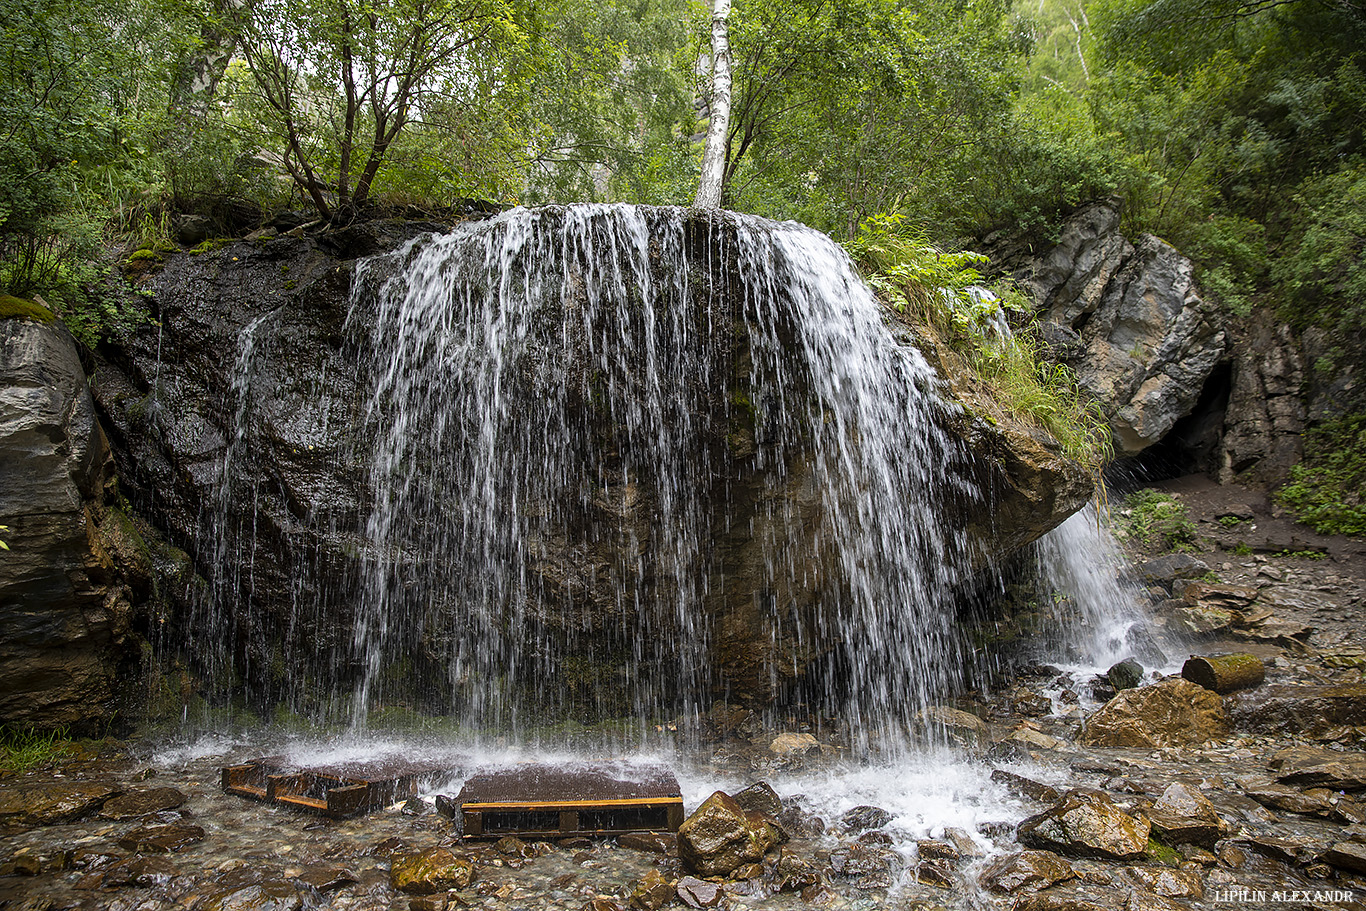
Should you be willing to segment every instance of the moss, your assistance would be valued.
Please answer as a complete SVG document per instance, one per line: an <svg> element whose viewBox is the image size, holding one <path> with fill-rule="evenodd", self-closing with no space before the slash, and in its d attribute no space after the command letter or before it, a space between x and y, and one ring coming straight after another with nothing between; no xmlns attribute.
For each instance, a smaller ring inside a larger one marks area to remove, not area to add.
<svg viewBox="0 0 1366 911"><path fill-rule="evenodd" d="M9 318L15 318L28 319L42 323L53 322L57 317L45 307L37 303L9 295L0 295L0 319Z"/></svg>
<svg viewBox="0 0 1366 911"><path fill-rule="evenodd" d="M129 255L127 262L132 263L155 261L160 261L162 257L160 253L152 249L144 248L135 251Z"/></svg>
<svg viewBox="0 0 1366 911"><path fill-rule="evenodd" d="M216 251L232 243L235 240L231 238L210 238L203 241L199 244L191 248L188 252L192 255L199 255Z"/></svg>
<svg viewBox="0 0 1366 911"><path fill-rule="evenodd" d="M1150 863L1162 866L1179 867L1182 858L1176 850L1150 837L1144 853L1145 859Z"/></svg>

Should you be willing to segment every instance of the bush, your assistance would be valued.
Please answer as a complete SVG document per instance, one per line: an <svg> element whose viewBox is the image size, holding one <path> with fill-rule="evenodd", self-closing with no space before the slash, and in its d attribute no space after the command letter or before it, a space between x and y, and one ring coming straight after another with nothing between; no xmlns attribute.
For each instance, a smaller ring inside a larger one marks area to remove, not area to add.
<svg viewBox="0 0 1366 911"><path fill-rule="evenodd" d="M1096 470L1112 458L1110 430L1098 409L1080 389L1070 368L1043 361L1034 328L1018 292L1008 291L1003 298L981 286L982 277L975 267L987 258L969 251L943 252L931 245L923 233L905 224L903 218L893 215L866 219L847 248L864 269L870 286L925 337L937 345L939 357L956 372L971 377L973 406L988 419L1009 418L1040 427L1055 438L1069 457Z"/></svg>
<svg viewBox="0 0 1366 911"><path fill-rule="evenodd" d="M1292 469L1290 482L1278 492L1278 499L1293 512L1297 520L1324 534L1366 535L1366 414L1355 414L1328 421L1306 434L1304 460Z"/></svg>
<svg viewBox="0 0 1366 911"><path fill-rule="evenodd" d="M1192 549L1197 542L1196 529L1185 506L1172 495L1145 488L1129 495L1119 514L1119 530L1122 536L1143 548L1162 551Z"/></svg>

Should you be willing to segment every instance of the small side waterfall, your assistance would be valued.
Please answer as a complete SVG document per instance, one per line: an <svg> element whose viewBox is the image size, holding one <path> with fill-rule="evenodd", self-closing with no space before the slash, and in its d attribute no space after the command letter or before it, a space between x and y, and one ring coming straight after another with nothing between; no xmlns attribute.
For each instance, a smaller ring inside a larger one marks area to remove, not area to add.
<svg viewBox="0 0 1366 911"><path fill-rule="evenodd" d="M935 422L932 373L916 350L893 339L878 305L837 245L810 229L727 214L703 222L681 210L583 206L510 212L369 260L354 287L350 324L371 327L357 370L374 378L365 414L374 502L368 517L353 644L360 671L352 708L358 721L413 674L441 677L431 701L475 727L524 728L539 717L573 717L589 709L649 720L699 712L710 701L756 692L819 709L856 730L899 724L956 678L961 664L947 600L968 551L968 541L945 520L954 501L978 495L953 472L954 448Z"/></svg>

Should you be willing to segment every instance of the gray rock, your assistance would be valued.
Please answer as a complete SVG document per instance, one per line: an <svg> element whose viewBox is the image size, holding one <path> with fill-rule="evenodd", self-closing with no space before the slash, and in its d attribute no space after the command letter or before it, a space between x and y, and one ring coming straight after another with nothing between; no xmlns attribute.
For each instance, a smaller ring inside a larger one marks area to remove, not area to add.
<svg viewBox="0 0 1366 911"><path fill-rule="evenodd" d="M1058 804L1021 822L1017 828L1017 837L1021 845L1078 857L1096 857L1120 860L1137 858L1146 850L1150 826L1146 819L1131 817L1116 806L1103 793L1076 789L1066 793Z"/></svg>
<svg viewBox="0 0 1366 911"><path fill-rule="evenodd" d="M22 319L0 319L0 463L5 477L0 485L0 525L9 526L3 537L10 548L0 559L0 719L47 729L64 726L79 732L91 732L114 714L114 683L119 662L129 656L133 644L128 637L133 596L114 560L119 550L106 533L127 522L105 504L105 485L113 479L109 447L96 419L94 404L73 338L60 323L45 324Z"/></svg>
<svg viewBox="0 0 1366 911"><path fill-rule="evenodd" d="M842 815L840 823L842 829L846 832L852 833L878 829L885 825L894 818L891 813L879 807L863 805L850 809Z"/></svg>
<svg viewBox="0 0 1366 911"><path fill-rule="evenodd" d="M1178 579L1197 579L1207 574L1210 570L1209 566L1203 561L1189 554L1183 553L1174 553L1161 556L1143 563L1139 568L1139 573L1143 581L1162 584L1170 590L1171 584Z"/></svg>
<svg viewBox="0 0 1366 911"><path fill-rule="evenodd" d="M1144 670L1141 664L1131 656L1112 666L1107 672L1106 676L1110 684L1116 691L1120 691L1135 688L1142 682Z"/></svg>
<svg viewBox="0 0 1366 911"><path fill-rule="evenodd" d="M1066 860L1048 851L1026 851L1021 853L1000 857L987 866L979 876L979 883L990 891L1007 894L1011 894L1024 890L1039 890L1077 877L1077 873Z"/></svg>

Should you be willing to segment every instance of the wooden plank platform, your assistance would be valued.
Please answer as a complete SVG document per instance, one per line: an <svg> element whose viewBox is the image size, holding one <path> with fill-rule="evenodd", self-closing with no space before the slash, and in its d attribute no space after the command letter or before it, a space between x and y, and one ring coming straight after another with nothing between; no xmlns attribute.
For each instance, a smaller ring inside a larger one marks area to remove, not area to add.
<svg viewBox="0 0 1366 911"><path fill-rule="evenodd" d="M376 810L416 795L418 778L452 772L448 767L429 764L417 764L398 761L382 761L302 768L292 765L280 757L264 757L255 761L221 768L222 787L225 792L339 818Z"/></svg>
<svg viewBox="0 0 1366 911"><path fill-rule="evenodd" d="M460 804L465 837L495 837L511 834L535 837L556 837L570 835L611 835L643 831L677 831L684 818L682 797L676 777L667 767L608 764L576 767L531 764L475 776L467 780L456 800Z"/></svg>

